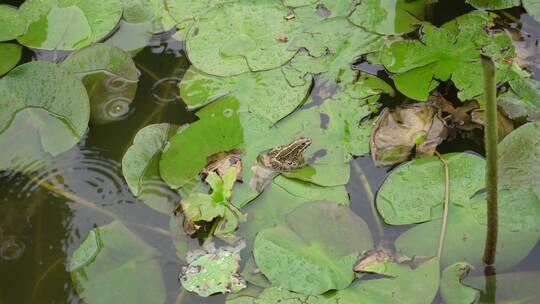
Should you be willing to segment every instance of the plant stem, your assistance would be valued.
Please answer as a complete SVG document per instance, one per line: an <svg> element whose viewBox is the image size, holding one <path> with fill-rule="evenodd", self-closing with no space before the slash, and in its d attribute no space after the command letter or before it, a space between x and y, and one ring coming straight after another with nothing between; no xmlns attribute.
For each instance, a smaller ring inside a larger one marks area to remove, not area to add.
<svg viewBox="0 0 540 304"><path fill-rule="evenodd" d="M377 230L380 238L384 235L384 231L383 226L381 222L375 207L375 201L373 192L368 180L365 175L361 167L353 160L352 165L354 170L358 175L361 183L363 187L369 202L373 217L376 224Z"/></svg>
<svg viewBox="0 0 540 304"><path fill-rule="evenodd" d="M482 64L484 80L485 116L484 134L485 146L487 162L486 167L487 208L487 233L483 259L484 263L488 266L494 265L495 260L498 232L497 176L498 174L497 166L498 154L497 149L498 141L497 118L495 66L493 60L489 57L482 55Z"/></svg>
<svg viewBox="0 0 540 304"><path fill-rule="evenodd" d="M440 261L442 255L447 228L448 219L449 199L450 182L449 177L449 169L448 162L441 154L436 151L436 154L444 166L445 178L445 185L444 206L443 213L442 222L438 244L437 256Z"/></svg>

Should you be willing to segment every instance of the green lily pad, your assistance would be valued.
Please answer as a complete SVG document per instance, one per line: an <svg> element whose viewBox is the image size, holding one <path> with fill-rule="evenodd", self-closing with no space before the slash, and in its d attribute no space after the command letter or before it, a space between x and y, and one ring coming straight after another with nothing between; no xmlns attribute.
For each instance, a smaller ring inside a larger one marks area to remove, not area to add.
<svg viewBox="0 0 540 304"><path fill-rule="evenodd" d="M540 83L534 79L528 78L518 78L509 82L512 89L498 97L498 103L508 115L511 119L525 117L530 121L540 121Z"/></svg>
<svg viewBox="0 0 540 304"><path fill-rule="evenodd" d="M53 63L37 61L18 66L0 80L0 144L3 148L0 160L0 168L6 170L37 170L44 157L57 155L73 147L83 135L88 125L90 111L87 92L82 83L69 71Z"/></svg>
<svg viewBox="0 0 540 304"><path fill-rule="evenodd" d="M440 218L443 210L445 189L444 166L436 156L417 159L407 162L393 170L382 185L377 194L376 201L377 209L387 224L400 225L424 222ZM485 185L485 179L484 174L485 162L482 157L467 153L450 153L443 156L449 163L450 205L462 206L468 203L471 197Z"/></svg>
<svg viewBox="0 0 540 304"><path fill-rule="evenodd" d="M491 23L491 16L486 12L475 11L459 17L445 24L439 28L427 24L422 27L421 41L407 40L402 40L394 42L382 50L379 59L390 72L395 73L393 79L397 89L409 98L422 101L427 100L429 93L438 86L439 81L452 80L459 91L458 96L460 100L467 100L482 94L482 80L480 60L480 53L484 52L498 60L497 78L499 82L506 76L509 65L502 59L511 59L514 55L514 48L509 37L502 32L490 37L485 30Z"/></svg>
<svg viewBox="0 0 540 304"><path fill-rule="evenodd" d="M361 280L345 289L322 295L309 295L291 292L282 288L274 287L264 289L259 295L243 295L233 298L228 296L226 304L271 304L275 303L296 304L334 304L343 303L368 304L389 303L393 304L406 303L431 303L436 295L439 284L439 263L435 257L415 267L396 263L383 262L379 263L381 271L376 272L389 277L365 280Z"/></svg>
<svg viewBox="0 0 540 304"><path fill-rule="evenodd" d="M113 45L124 51L129 52L134 56L138 51L148 45L153 34L152 31L153 26L154 26L152 21L141 22L137 23L130 23L126 21L121 20L117 31L105 41L105 43Z"/></svg>
<svg viewBox="0 0 540 304"><path fill-rule="evenodd" d="M138 76L136 67L130 55L114 46L109 44L95 44L88 47L78 50L67 57L62 66L66 68L78 76L86 87L90 99L91 113L91 122L95 124L105 124L122 118L129 112L129 107L135 96L137 88Z"/></svg>
<svg viewBox="0 0 540 304"><path fill-rule="evenodd" d="M359 253L372 247L372 239L368 228L363 220L346 207L324 201L303 203L286 216L285 223L259 232L255 240L254 249L254 256L257 265L265 276L275 285L292 291L316 295L332 289L344 289L351 283L354 278L352 267Z"/></svg>
<svg viewBox="0 0 540 304"><path fill-rule="evenodd" d="M199 111L197 114L201 119L180 130L180 132L171 138L168 145L165 148L160 161L160 173L163 179L174 189L179 188L185 185L198 175L207 164L207 158L215 153L227 151L240 147L243 143L243 133L238 111L239 104L237 100L232 98L226 98Z"/></svg>
<svg viewBox="0 0 540 304"><path fill-rule="evenodd" d="M123 20L130 24L148 23L152 24L149 28L151 33L159 33L167 31L174 27L176 23L169 15L168 7L166 7L165 0L123 0Z"/></svg>
<svg viewBox="0 0 540 304"><path fill-rule="evenodd" d="M521 4L521 0L467 0L468 3L477 8L480 9L498 10L503 9L510 8L515 6L519 6Z"/></svg>
<svg viewBox="0 0 540 304"><path fill-rule="evenodd" d="M540 152L540 123L533 122L525 124L508 135L499 144L499 183L504 186L528 188L534 192L540 197L540 162L539 158Z"/></svg>
<svg viewBox="0 0 540 304"><path fill-rule="evenodd" d="M24 35L20 36L17 41L28 47L50 50L74 50L91 44L100 40L109 34L117 24L120 19L122 12L122 6L120 0L27 0L20 6L20 11L28 22L28 28Z"/></svg>
<svg viewBox="0 0 540 304"><path fill-rule="evenodd" d="M0 42L15 39L24 33L26 29L26 20L17 8L9 5L1 4L0 7L0 23L2 26L0 29Z"/></svg>
<svg viewBox="0 0 540 304"><path fill-rule="evenodd" d="M22 52L22 48L20 45L11 43L0 43L0 57L2 60L0 63L0 76L8 72L15 67L20 60Z"/></svg>
<svg viewBox="0 0 540 304"><path fill-rule="evenodd" d="M536 271L522 271L520 272L516 272L497 274L496 277L496 293L495 297L499 303L537 303L540 298L540 291L538 288L538 282L540 279L540 272ZM482 276L466 278L463 282L466 285L476 289L477 290L484 290L486 285L485 281L486 277Z"/></svg>
<svg viewBox="0 0 540 304"><path fill-rule="evenodd" d="M188 253L187 261L188 265L183 267L180 276L180 281L183 287L188 291L195 292L204 298L216 293L234 293L246 288L246 282L237 272L239 267L240 251L244 247L241 243L238 247L222 247L216 250L212 243L204 250L198 250Z"/></svg>
<svg viewBox="0 0 540 304"><path fill-rule="evenodd" d="M402 34L411 32L417 29L425 15L426 6L427 0L421 0L409 1L405 0L367 0L360 3L351 14L349 18L351 22L370 31L388 35L395 34Z"/></svg>
<svg viewBox="0 0 540 304"><path fill-rule="evenodd" d="M441 295L445 303L450 304L467 304L474 303L478 295L478 292L472 288L462 285L462 281L467 275L471 268L470 264L463 262L457 262L445 268L442 275L441 286Z"/></svg>
<svg viewBox="0 0 540 304"><path fill-rule="evenodd" d="M161 179L159 173L159 161L163 149L169 138L175 134L179 126L164 123L147 126L139 131L135 136L133 143L126 152L122 160L122 173L129 187L133 194L150 207L159 212L170 214L174 208L176 196Z"/></svg>
<svg viewBox="0 0 540 304"><path fill-rule="evenodd" d="M186 46L189 59L196 68L208 74L219 76L228 76L237 75L245 72L267 70L281 66L293 57L295 52L288 49L288 43L285 38L280 41L280 37L286 37L291 35L296 25L295 21L282 18L288 14L288 9L278 1L269 1L246 0L246 1L226 3L199 16L187 37Z"/></svg>
<svg viewBox="0 0 540 304"><path fill-rule="evenodd" d="M253 284L265 287L270 285L268 281L263 275L256 271L257 267L251 254L255 237L258 232L262 230L284 224L286 215L303 203L311 201L321 200L326 200L331 204L337 203L343 205L349 205L349 198L345 186L327 187L322 187L296 180L289 179L282 176L277 176L274 180L257 199L247 206L245 211L248 215L248 221L240 227L239 234L246 240L249 251L249 257L241 273L244 278Z"/></svg>
<svg viewBox="0 0 540 304"><path fill-rule="evenodd" d="M267 71L251 73L245 73L237 76L227 77L219 77L210 75L203 73L192 67L183 76L180 86L180 95L182 99L187 105L189 109L197 108L224 97L231 96L238 100L240 104L240 111L254 113L269 120L274 123L281 119L296 109L306 99L311 83L307 82L302 86L291 87L280 70L278 69Z"/></svg>
<svg viewBox="0 0 540 304"><path fill-rule="evenodd" d="M523 7L527 10L527 13L533 17L536 21L540 21L540 1L538 0L522 0Z"/></svg>
<svg viewBox="0 0 540 304"><path fill-rule="evenodd" d="M79 296L87 303L164 303L166 296L165 284L158 259L159 253L151 246L147 244L117 220L109 224L92 229L85 240L73 254L69 268L75 288Z"/></svg>
<svg viewBox="0 0 540 304"><path fill-rule="evenodd" d="M495 265L498 271L502 271L511 267L525 258L534 247L540 237L540 201L534 193L528 190L513 188L499 190L499 231L497 247L497 259ZM482 255L484 248L478 244L485 244L487 222L486 215L486 206L485 195L477 195L463 205L450 204L447 229L441 263L444 266L460 261L464 261L476 267L483 267ZM442 220L438 219L418 225L403 233L395 242L396 248L410 256L421 256L432 255L436 253ZM418 192L419 197L423 194Z"/></svg>

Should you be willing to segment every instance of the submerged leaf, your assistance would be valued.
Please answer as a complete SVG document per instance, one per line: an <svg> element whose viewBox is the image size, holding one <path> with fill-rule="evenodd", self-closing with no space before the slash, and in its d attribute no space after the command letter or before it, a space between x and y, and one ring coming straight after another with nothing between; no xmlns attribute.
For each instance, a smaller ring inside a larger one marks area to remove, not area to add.
<svg viewBox="0 0 540 304"><path fill-rule="evenodd" d="M476 11L461 16L445 24L439 28L426 23L422 28L421 40L400 40L392 43L381 51L379 60L390 72L395 73L393 79L397 89L409 98L423 101L427 99L430 92L436 88L440 81L452 80L459 91L458 96L460 100L467 100L482 94L482 79L480 61L480 53L484 52L493 57L497 62L497 80L501 81L506 75L510 64L506 61L514 56L514 49L510 37L503 33L497 33L491 38L485 30L491 23L492 17L486 12Z"/></svg>
<svg viewBox="0 0 540 304"><path fill-rule="evenodd" d="M540 272L536 271L522 271L520 272L498 273L495 278L487 278L496 280L496 293L495 297L499 303L537 303L540 299L540 291L538 287L538 283L540 279ZM485 293L486 280L486 276L474 277L466 278L463 283Z"/></svg>
<svg viewBox="0 0 540 304"><path fill-rule="evenodd" d="M55 64L42 61L36 61L21 65L14 69L0 80L0 145L2 149L0 160L0 169L7 170L11 169L23 171L39 169L42 161L48 157L57 155L73 147L83 135L87 128L90 112L88 98L85 87L71 72Z"/></svg>
<svg viewBox="0 0 540 304"><path fill-rule="evenodd" d="M62 66L74 73L82 81L86 88L90 98L91 114L91 121L95 124L104 124L124 118L129 111L129 107L135 96L137 88L138 78L137 70L131 56L127 53L109 44L94 44L70 54L62 64Z"/></svg>
<svg viewBox="0 0 540 304"><path fill-rule="evenodd" d="M240 251L244 248L244 244L242 243L235 247L222 247L216 250L213 244L207 245L205 249L189 252L187 258L188 265L183 267L180 276L180 281L183 287L189 291L194 292L203 297L207 297L216 293L234 293L246 288L246 282L237 272L239 267Z"/></svg>
<svg viewBox="0 0 540 304"><path fill-rule="evenodd" d="M159 253L151 246L147 244L117 220L109 224L92 229L85 240L73 254L69 268L74 285L78 295L88 304L110 303L164 303L166 296L165 284L158 260Z"/></svg>
<svg viewBox="0 0 540 304"><path fill-rule="evenodd" d="M259 232L255 240L254 251L255 262L262 272L273 284L293 291L316 295L332 289L342 289L347 287L352 281L354 277L352 267L359 253L372 247L371 235L367 226L363 220L346 207L324 201L303 203L286 216L285 223Z"/></svg>
<svg viewBox="0 0 540 304"><path fill-rule="evenodd" d="M386 109L380 114L376 124L371 134L370 146L372 158L375 164L381 166L398 164L409 159L416 146L416 155L420 157L433 155L436 148L447 136L446 122L442 119L440 111L434 106L426 103L419 103L399 107L392 109Z"/></svg>

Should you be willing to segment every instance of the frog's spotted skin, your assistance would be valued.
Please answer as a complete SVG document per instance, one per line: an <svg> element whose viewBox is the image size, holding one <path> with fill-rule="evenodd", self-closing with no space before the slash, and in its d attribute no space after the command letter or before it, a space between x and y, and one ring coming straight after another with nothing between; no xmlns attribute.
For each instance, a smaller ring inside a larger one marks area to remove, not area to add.
<svg viewBox="0 0 540 304"><path fill-rule="evenodd" d="M187 259L188 265L183 267L180 276L180 280L182 285L186 290L197 293L201 296L206 297L216 293L235 293L245 288L247 283L237 272L239 267L240 251L246 245L242 243L235 247L223 247L216 250L213 244L208 245L206 250L198 250L188 253Z"/></svg>
<svg viewBox="0 0 540 304"><path fill-rule="evenodd" d="M274 148L269 151L261 153L259 160L262 165L277 172L288 172L302 167L306 164L303 155L304 151L311 145L312 141L310 138L299 138L286 145L284 145Z"/></svg>

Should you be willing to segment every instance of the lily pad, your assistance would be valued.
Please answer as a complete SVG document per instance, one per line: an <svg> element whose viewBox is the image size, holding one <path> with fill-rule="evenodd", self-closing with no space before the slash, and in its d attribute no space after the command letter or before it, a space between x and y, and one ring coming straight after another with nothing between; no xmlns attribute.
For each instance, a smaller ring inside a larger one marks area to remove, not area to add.
<svg viewBox="0 0 540 304"><path fill-rule="evenodd" d="M540 272L536 271L522 271L520 272L516 272L497 274L496 279L497 284L495 297L499 303L537 303L540 298L540 291L538 288L538 282L540 279ZM485 282L486 278L482 275L477 277L470 277L465 279L463 283L467 286L471 286L477 290L485 290Z"/></svg>
<svg viewBox="0 0 540 304"><path fill-rule="evenodd" d="M52 63L40 61L36 61L18 66L0 80L0 144L3 148L0 164L0 169L34 170L38 167L37 163L48 155L55 156L73 147L83 135L87 127L90 112L87 92L82 83L69 71Z"/></svg>
<svg viewBox="0 0 540 304"><path fill-rule="evenodd" d="M427 157L410 161L394 169L384 182L377 194L376 201L377 209L387 224L400 225L418 223L440 218L443 210L445 188L444 167L438 157ZM485 162L482 157L467 153L450 153L442 156L448 161L450 181L450 205L462 206L467 204L472 196L478 191L484 188L485 182L484 172Z"/></svg>
<svg viewBox="0 0 540 304"><path fill-rule="evenodd" d="M85 240L73 254L69 268L75 288L80 297L87 303L164 303L166 296L165 284L158 259L159 253L151 246L147 244L117 220L109 224L92 229Z"/></svg>
<svg viewBox="0 0 540 304"><path fill-rule="evenodd" d="M169 138L175 134L178 129L178 126L165 123L150 125L142 129L136 134L132 144L125 153L122 162L122 173L132 193L153 209L166 214L170 214L173 209L177 199L177 195L170 189L160 177L159 172L159 161L163 149Z"/></svg>
<svg viewBox="0 0 540 304"><path fill-rule="evenodd" d="M497 259L495 265L498 271L502 271L511 267L525 258L534 247L540 237L540 201L534 193L528 190L512 188L507 188L499 191L499 232L497 246ZM441 265L445 266L460 261L467 262L476 267L480 267L484 265L482 260L483 246L477 246L485 243L487 225L486 212L486 202L485 195L481 194L474 197L462 205L450 204L449 210L447 231L441 261ZM396 248L411 256L419 256L432 255L436 253L440 230L441 219L432 221L417 225L404 233L395 242ZM418 193L420 197L423 193ZM453 194L449 194L451 199Z"/></svg>
<svg viewBox="0 0 540 304"><path fill-rule="evenodd" d="M427 100L429 93L437 87L440 81L452 80L459 91L458 96L460 100L467 100L482 94L482 79L480 61L480 53L486 53L499 61L497 72L497 80L501 81L506 76L509 65L505 61L514 57L514 48L509 37L502 32L490 37L484 29L490 26L492 17L486 12L476 11L459 17L445 24L439 28L427 24L422 27L421 41L407 40L402 40L394 42L382 50L379 59L390 72L395 73L393 79L397 89L409 98L423 101Z"/></svg>
<svg viewBox="0 0 540 304"><path fill-rule="evenodd" d="M516 6L518 6L521 4L521 0L467 0L468 3L477 8L482 9L497 10L509 8Z"/></svg>
<svg viewBox="0 0 540 304"><path fill-rule="evenodd" d="M208 11L199 17L188 34L186 44L187 52L190 62L198 69L208 74L219 76L228 76L237 75L245 72L267 70L281 66L293 57L295 52L288 49L288 42L278 40L281 36L286 37L292 34L296 24L282 18L288 14L288 8L278 1L269 1L246 0L246 1L226 3L221 6Z"/></svg>
<svg viewBox="0 0 540 304"><path fill-rule="evenodd" d="M244 246L232 247L222 247L216 250L212 243L203 250L199 250L188 253L187 261L188 265L183 267L180 276L180 281L183 287L188 291L195 292L204 298L216 293L234 293L246 288L246 282L237 272L239 267L240 251Z"/></svg>
<svg viewBox="0 0 540 304"><path fill-rule="evenodd" d="M91 113L91 122L95 124L104 124L124 118L129 111L129 107L135 96L137 88L138 77L137 70L131 56L127 53L109 44L95 44L88 47L78 50L67 57L61 65L71 71L78 76L86 87L90 99Z"/></svg>
<svg viewBox="0 0 540 304"><path fill-rule="evenodd" d="M238 100L240 104L240 111L254 113L269 120L274 123L281 119L296 109L306 99L311 83L307 82L302 86L291 87L280 70L278 69L267 71L251 73L245 73L237 76L227 77L219 77L210 75L203 73L192 67L184 75L180 85L180 95L182 99L187 105L189 109L197 108L224 97L231 96Z"/></svg>
<svg viewBox="0 0 540 304"><path fill-rule="evenodd" d="M504 186L528 188L534 192L540 197L540 162L539 158L540 152L540 123L535 122L525 124L508 135L499 145L499 183Z"/></svg>
<svg viewBox="0 0 540 304"><path fill-rule="evenodd" d="M533 17L536 21L540 21L540 1L538 0L523 0L522 2L523 6L527 11L527 13Z"/></svg>
<svg viewBox="0 0 540 304"><path fill-rule="evenodd" d="M39 49L54 50L74 50L91 44L100 40L110 33L116 26L122 14L122 6L120 0L27 0L20 6L20 11L28 22L28 28L24 35L19 37L18 41L25 46Z"/></svg>
<svg viewBox="0 0 540 304"><path fill-rule="evenodd" d="M474 303L478 295L478 291L472 288L462 285L462 281L470 271L471 267L468 263L462 262L457 262L445 268L442 275L441 286L441 295L445 303L450 304L467 304Z"/></svg>
<svg viewBox="0 0 540 304"><path fill-rule="evenodd" d="M424 18L427 0L417 0L413 1L403 0L365 0L356 6L349 18L351 22L370 31L388 35L395 34L402 34L411 32L417 29Z"/></svg>
<svg viewBox="0 0 540 304"><path fill-rule="evenodd" d="M2 28L0 28L0 42L15 39L24 33L26 29L26 20L17 8L9 5L1 4L0 7L0 24L2 24Z"/></svg>
<svg viewBox="0 0 540 304"><path fill-rule="evenodd" d="M129 52L134 56L138 51L148 45L153 34L152 29L154 25L152 21L141 22L137 23L132 23L122 20L121 19L118 30L113 33L105 42L105 43L113 45L124 51Z"/></svg>
<svg viewBox="0 0 540 304"><path fill-rule="evenodd" d="M532 78L518 78L509 82L511 89L507 92L498 97L498 103L504 110L510 118L516 118L525 117L530 121L540 121L540 83Z"/></svg>
<svg viewBox="0 0 540 304"><path fill-rule="evenodd" d="M17 65L21 58L22 51L22 47L20 45L11 43L0 43L0 57L2 60L0 63L0 76L8 72Z"/></svg>
<svg viewBox="0 0 540 304"><path fill-rule="evenodd" d="M255 240L254 255L256 263L264 275L275 285L292 291L316 295L332 289L344 289L351 283L354 278L352 267L359 253L372 247L372 239L368 228L363 220L346 207L322 201L304 203L287 215L284 224L260 231Z"/></svg>

